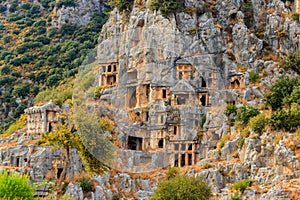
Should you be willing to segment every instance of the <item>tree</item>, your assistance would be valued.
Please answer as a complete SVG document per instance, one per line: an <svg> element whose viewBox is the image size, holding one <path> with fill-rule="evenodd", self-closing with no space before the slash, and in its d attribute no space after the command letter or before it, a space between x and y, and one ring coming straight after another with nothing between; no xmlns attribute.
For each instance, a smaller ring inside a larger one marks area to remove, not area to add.
<svg viewBox="0 0 300 200"><path fill-rule="evenodd" d="M120 12L125 11L129 12L130 11L132 6L134 2L134 0L108 0L108 4L112 7L117 7Z"/></svg>
<svg viewBox="0 0 300 200"><path fill-rule="evenodd" d="M100 134L94 135L92 139L88 141L95 150L94 152L90 147L85 147L84 139L90 139L90 137L85 138L84 135L88 135L84 132L91 127L93 127L93 124L89 124L90 121L86 121L84 114L79 111L76 115L82 116L83 120L82 124L78 124L78 122L72 121L73 117L69 114L65 114L64 120L68 124L61 124L56 127L56 131L45 134L42 138L39 143L45 146L52 146L57 149L62 149L63 151L61 158L63 162L63 170L59 178L56 182L55 188L54 189L55 193L55 197L57 200L60 199L64 185L64 181L66 177L68 168L70 163L70 152L71 148L75 148L79 154L81 158L85 164L86 169L91 173L98 174L105 172L108 168L102 161L105 159L108 160L113 157L110 155L111 149L108 145L104 144L110 141L106 141L106 138L100 136ZM97 155L104 158L101 160L94 156ZM87 129L81 128L85 126L88 127ZM100 146L93 146L98 145Z"/></svg>
<svg viewBox="0 0 300 200"><path fill-rule="evenodd" d="M72 126L61 125L58 127L58 131L54 132L51 132L45 135L43 135L41 142L45 144L43 145L50 146L54 146L54 148L61 148L63 151L63 155L62 153L61 158L63 161L63 170L60 176L56 182L54 190L56 194L55 195L56 199L58 200L62 194L63 185L63 181L65 180L67 173L67 169L70 162L70 148L73 146L77 146L74 144L78 141L74 134L74 130Z"/></svg>
<svg viewBox="0 0 300 200"><path fill-rule="evenodd" d="M245 125L249 122L250 118L255 116L259 114L259 110L257 108L250 106L243 106L238 109L238 115L236 120L241 122L244 126Z"/></svg>
<svg viewBox="0 0 300 200"><path fill-rule="evenodd" d="M209 199L212 195L211 190L208 186L203 180L202 177L197 177L195 178L182 175L180 175L168 180L167 180L159 184L157 188L154 193L154 196L150 199L153 200L205 200Z"/></svg>
<svg viewBox="0 0 300 200"><path fill-rule="evenodd" d="M20 199L33 200L34 198L34 188L30 185L29 184L29 176L20 174L13 172L7 173L9 172L3 171L5 172L0 173L0 199L6 199L11 200Z"/></svg>
<svg viewBox="0 0 300 200"><path fill-rule="evenodd" d="M278 79L272 87L269 94L267 94L265 98L266 100L266 104L271 106L273 110L277 110L281 108L282 107L284 98L288 98L293 91L295 86L299 86L299 82L300 83L298 78L293 78L285 77L283 76Z"/></svg>
<svg viewBox="0 0 300 200"><path fill-rule="evenodd" d="M164 17L168 17L170 14L175 13L179 11L182 11L185 7L185 1L183 0L151 0L149 6L150 9L155 10L160 10L162 14Z"/></svg>
<svg viewBox="0 0 300 200"><path fill-rule="evenodd" d="M285 69L288 70L293 70L299 74L300 72L300 51L297 51L297 52L290 54L283 58L280 62L280 66Z"/></svg>

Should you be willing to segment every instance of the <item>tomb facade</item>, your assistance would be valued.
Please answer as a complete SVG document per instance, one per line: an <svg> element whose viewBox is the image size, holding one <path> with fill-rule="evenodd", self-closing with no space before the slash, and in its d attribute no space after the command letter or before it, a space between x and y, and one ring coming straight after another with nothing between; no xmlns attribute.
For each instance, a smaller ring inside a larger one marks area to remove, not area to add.
<svg viewBox="0 0 300 200"><path fill-rule="evenodd" d="M59 118L60 108L57 106L51 101L41 106L36 106L28 108L24 111L27 115L27 119L26 123L27 133L30 134L41 134L53 131L54 129L55 124L59 122Z"/></svg>

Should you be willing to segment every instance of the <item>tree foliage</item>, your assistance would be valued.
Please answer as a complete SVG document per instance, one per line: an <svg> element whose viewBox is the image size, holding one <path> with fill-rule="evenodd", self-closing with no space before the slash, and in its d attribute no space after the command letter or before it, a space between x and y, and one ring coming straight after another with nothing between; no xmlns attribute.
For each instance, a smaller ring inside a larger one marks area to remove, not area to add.
<svg viewBox="0 0 300 200"><path fill-rule="evenodd" d="M185 7L185 1L183 0L151 0L149 6L150 9L155 10L160 10L162 14L164 17L168 17L171 14L178 12L183 11Z"/></svg>
<svg viewBox="0 0 300 200"><path fill-rule="evenodd" d="M30 185L29 184L29 176L27 175L18 174L12 171L8 173L8 172L5 171L0 173L0 197L1 199L14 200L20 200L24 199L29 200L33 200L34 198L34 188Z"/></svg>
<svg viewBox="0 0 300 200"><path fill-rule="evenodd" d="M114 7L119 8L117 9L121 12L124 11L129 12L131 9L133 5L134 1L135 0L108 0L108 4L112 7Z"/></svg>
<svg viewBox="0 0 300 200"><path fill-rule="evenodd" d="M296 86L299 86L300 80L299 82L299 78L293 78L282 76L284 77L280 77L279 80L276 81L272 87L269 94L267 94L265 98L266 100L266 104L271 106L273 110L277 110L281 108L283 105L284 99L287 98L285 99L289 98L294 89L298 90ZM292 102L297 100L289 99L291 100L286 101L286 103ZM294 91L296 92L292 95L296 97L297 95L297 91Z"/></svg>
<svg viewBox="0 0 300 200"><path fill-rule="evenodd" d="M300 51L296 51L298 52L292 53L283 58L280 62L280 66L285 69L288 70L292 70L298 73L299 75L300 71Z"/></svg>
<svg viewBox="0 0 300 200"><path fill-rule="evenodd" d="M6 101L6 108L7 112L3 112L5 120L0 119L0 126L3 127L4 123L9 123L9 115L16 116L15 112L20 110L15 102L16 98L21 97L24 104L30 104L31 99L35 97L38 91L42 92L48 88L52 88L64 83L68 79L75 76L87 53L95 47L102 27L108 18L105 11L101 13L95 13L91 18L89 23L85 25L73 25L66 23L60 27L56 27L51 24L51 13L55 5L60 7L63 6L74 6L76 1L72 0L41 0L37 1L27 1L22 3L19 1L10 2L9 12L7 17L2 20L0 26L0 42L2 44L0 48L0 84L5 92L0 94L0 99L6 99L6 93L14 91L14 94L9 97L12 101ZM5 7L1 7L3 11Z"/></svg>
<svg viewBox="0 0 300 200"><path fill-rule="evenodd" d="M249 121L251 117L254 117L259 114L259 110L257 108L250 106L243 106L239 108L237 114L237 118L236 120L240 122L244 125L246 125Z"/></svg>
<svg viewBox="0 0 300 200"><path fill-rule="evenodd" d="M212 194L211 190L201 177L195 177L197 178L181 175L179 175L169 180L164 181L160 183L154 193L154 196L150 199L153 200L206 200L210 198Z"/></svg>

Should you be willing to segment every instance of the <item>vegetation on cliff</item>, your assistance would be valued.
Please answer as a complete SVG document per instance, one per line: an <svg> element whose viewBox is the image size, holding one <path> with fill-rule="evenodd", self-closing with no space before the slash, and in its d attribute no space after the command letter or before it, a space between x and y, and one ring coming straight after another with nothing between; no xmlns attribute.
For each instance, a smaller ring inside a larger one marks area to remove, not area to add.
<svg viewBox="0 0 300 200"><path fill-rule="evenodd" d="M0 173L0 198L2 199L6 199L11 200L20 199L33 200L34 198L34 190L33 186L29 185L29 176L27 175L18 174L14 172L9 173L5 171Z"/></svg>
<svg viewBox="0 0 300 200"><path fill-rule="evenodd" d="M20 116L25 108L32 103L32 98L39 93L70 81L77 74L78 68L89 51L95 47L102 25L107 21L107 15L102 13L95 13L87 25L78 25L67 23L60 26L56 26L52 24L53 10L62 6L72 6L75 1L65 0L58 1L50 0L41 0L37 3L14 0L1 1L1 18L3 19L0 24L0 84L3 88L0 92L0 97L1 101L4 106L0 108L0 124L2 131L8 128L9 122L14 120Z"/></svg>

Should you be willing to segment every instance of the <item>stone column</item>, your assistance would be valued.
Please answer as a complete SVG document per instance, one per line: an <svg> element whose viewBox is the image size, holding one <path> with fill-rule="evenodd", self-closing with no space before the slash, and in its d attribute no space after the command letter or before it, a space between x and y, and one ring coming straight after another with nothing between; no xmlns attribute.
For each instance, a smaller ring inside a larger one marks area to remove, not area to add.
<svg viewBox="0 0 300 200"><path fill-rule="evenodd" d="M43 110L41 114L42 114L43 118L43 129L42 133L46 133L47 131L47 120L48 122L47 117L47 111L45 110Z"/></svg>

